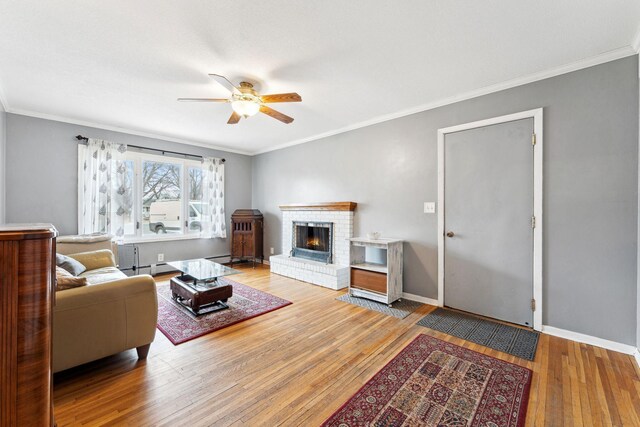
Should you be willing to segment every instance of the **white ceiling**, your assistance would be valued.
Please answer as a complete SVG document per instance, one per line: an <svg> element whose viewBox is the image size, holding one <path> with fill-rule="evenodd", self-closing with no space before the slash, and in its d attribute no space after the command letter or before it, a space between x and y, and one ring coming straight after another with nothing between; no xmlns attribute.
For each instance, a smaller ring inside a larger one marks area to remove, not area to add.
<svg viewBox="0 0 640 427"><path fill-rule="evenodd" d="M71 1L3 0L0 4L0 98L8 111L187 141L253 154L413 111L493 85L581 61L585 64L631 54L640 21L640 0L562 0L487 0L483 1L437 0L209 1L149 0ZM236 83L243 77L260 83L262 93L299 92L304 102L272 106L296 119L288 126L261 114L232 126L225 123L231 112L228 104L177 103L176 97L225 97L227 92L208 77L208 73L224 74Z"/></svg>

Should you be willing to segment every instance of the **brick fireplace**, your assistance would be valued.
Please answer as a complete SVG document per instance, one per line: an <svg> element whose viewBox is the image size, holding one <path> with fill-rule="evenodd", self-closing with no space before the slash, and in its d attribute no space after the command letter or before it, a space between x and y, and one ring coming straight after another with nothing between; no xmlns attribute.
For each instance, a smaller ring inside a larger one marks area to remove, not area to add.
<svg viewBox="0 0 640 427"><path fill-rule="evenodd" d="M350 244L348 239L353 237L355 202L329 202L286 205L280 206L282 213L282 254L270 257L271 272L336 290L348 287L350 278Z"/></svg>

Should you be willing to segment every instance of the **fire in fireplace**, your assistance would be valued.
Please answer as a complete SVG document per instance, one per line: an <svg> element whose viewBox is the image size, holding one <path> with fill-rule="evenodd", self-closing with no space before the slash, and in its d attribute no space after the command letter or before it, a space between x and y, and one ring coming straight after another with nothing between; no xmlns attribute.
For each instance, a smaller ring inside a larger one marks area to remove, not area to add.
<svg viewBox="0 0 640 427"><path fill-rule="evenodd" d="M329 222L293 222L291 256L301 258L328 263L332 262L333 224Z"/></svg>

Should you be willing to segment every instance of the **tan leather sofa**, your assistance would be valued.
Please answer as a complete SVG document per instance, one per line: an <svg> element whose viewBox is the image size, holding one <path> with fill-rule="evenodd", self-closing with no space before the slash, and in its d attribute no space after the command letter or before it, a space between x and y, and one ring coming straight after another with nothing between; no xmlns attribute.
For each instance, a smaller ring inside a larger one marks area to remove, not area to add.
<svg viewBox="0 0 640 427"><path fill-rule="evenodd" d="M57 249L58 253L63 253L81 262L88 269L79 277L86 277L89 285L57 292L53 323L53 371L57 372L130 349L136 348L139 358L145 358L155 336L158 308L155 282L151 276L147 275L128 277L117 268L113 254L109 249L70 254L68 250L78 250L76 245L67 247L63 244L58 244Z"/></svg>

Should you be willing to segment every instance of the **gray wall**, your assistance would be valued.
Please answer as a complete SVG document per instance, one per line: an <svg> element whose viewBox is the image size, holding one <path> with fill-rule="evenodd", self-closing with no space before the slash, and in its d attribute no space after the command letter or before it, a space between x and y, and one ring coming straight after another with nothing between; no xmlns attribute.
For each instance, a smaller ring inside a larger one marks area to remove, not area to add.
<svg viewBox="0 0 640 427"><path fill-rule="evenodd" d="M637 55L590 68L296 146L256 156L253 160L253 207L262 210L266 217L265 252L272 246L278 254L281 247L281 215L278 205L295 202L318 201L357 201L355 234L376 230L384 235L405 239L405 292L437 299L437 215L423 213L423 202L437 200L437 129L544 106L544 324L628 344L636 344L636 275L638 191L638 72Z"/></svg>
<svg viewBox="0 0 640 427"><path fill-rule="evenodd" d="M147 147L225 158L225 175L227 224L230 215L236 208L251 208L251 158L247 156L116 132L13 114L7 114L7 140L6 153L7 167L6 216L7 222L52 222L62 235L77 233L77 142L73 136L80 134L87 136ZM140 244L140 265L157 264L157 253L165 253L165 261L229 254L228 239L203 239ZM122 248L121 265L124 269L132 264L132 257L126 255L132 252Z"/></svg>

